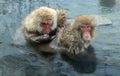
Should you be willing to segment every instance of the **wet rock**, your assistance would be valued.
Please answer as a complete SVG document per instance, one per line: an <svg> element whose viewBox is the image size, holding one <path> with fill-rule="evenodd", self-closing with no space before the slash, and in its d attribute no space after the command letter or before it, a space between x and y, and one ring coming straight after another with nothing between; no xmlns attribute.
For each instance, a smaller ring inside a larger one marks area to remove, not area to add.
<svg viewBox="0 0 120 76"><path fill-rule="evenodd" d="M97 26L102 25L108 25L112 24L112 21L108 18L104 16L100 15L90 15L93 16L97 25Z"/></svg>

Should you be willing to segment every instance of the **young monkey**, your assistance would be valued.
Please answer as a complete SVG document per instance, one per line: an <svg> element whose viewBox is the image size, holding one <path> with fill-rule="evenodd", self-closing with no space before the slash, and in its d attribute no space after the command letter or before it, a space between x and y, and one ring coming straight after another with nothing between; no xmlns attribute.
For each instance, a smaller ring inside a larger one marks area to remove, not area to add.
<svg viewBox="0 0 120 76"><path fill-rule="evenodd" d="M60 28L66 26L66 14L64 10L60 9L56 9L58 19L57 17L57 24L58 28Z"/></svg>

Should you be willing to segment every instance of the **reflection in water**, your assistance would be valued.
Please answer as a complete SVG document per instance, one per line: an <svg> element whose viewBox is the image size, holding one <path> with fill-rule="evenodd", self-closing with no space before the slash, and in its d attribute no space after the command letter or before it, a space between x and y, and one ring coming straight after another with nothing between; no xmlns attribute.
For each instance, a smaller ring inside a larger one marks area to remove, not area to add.
<svg viewBox="0 0 120 76"><path fill-rule="evenodd" d="M102 6L102 10L101 8L102 13L109 13L113 12L113 7L115 6L116 2L116 0L100 0L100 6Z"/></svg>
<svg viewBox="0 0 120 76"><path fill-rule="evenodd" d="M30 46L34 52L38 53L39 55L40 56L46 59L47 57L47 59L51 59L55 54L56 53L58 52L52 48L49 47L49 43L51 42L47 42L40 44L35 43L27 41L28 46Z"/></svg>
<svg viewBox="0 0 120 76"><path fill-rule="evenodd" d="M106 7L114 7L115 3L116 5L116 0L100 0L100 5Z"/></svg>
<svg viewBox="0 0 120 76"><path fill-rule="evenodd" d="M70 58L70 57L68 57L68 55L65 54L63 53L63 54L61 54L64 60L71 64L76 71L81 73L92 73L95 72L97 63L96 62L97 62L97 59L94 53L94 48L92 46L89 46L89 48L87 49L87 53L84 53L84 54L83 53L76 56L73 56ZM69 56L70 56L70 55Z"/></svg>

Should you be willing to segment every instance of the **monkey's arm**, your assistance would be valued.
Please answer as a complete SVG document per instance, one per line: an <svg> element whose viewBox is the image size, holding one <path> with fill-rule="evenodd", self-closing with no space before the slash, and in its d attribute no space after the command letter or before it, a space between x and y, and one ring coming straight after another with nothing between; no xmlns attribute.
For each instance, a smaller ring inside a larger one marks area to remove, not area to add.
<svg viewBox="0 0 120 76"><path fill-rule="evenodd" d="M59 51L60 52L64 52L76 55L79 54L79 53L84 51L84 49L80 43L80 47L79 45L79 41L78 43L76 42L70 41L66 43L65 41L65 43L63 42L59 44L58 42L57 44L56 38L53 40L52 40L49 46L54 49Z"/></svg>
<svg viewBox="0 0 120 76"><path fill-rule="evenodd" d="M52 40L52 38L48 35L44 36L46 35L42 35L34 33L30 33L26 31L24 31L24 35L26 39L34 43L38 43L38 44L47 42Z"/></svg>

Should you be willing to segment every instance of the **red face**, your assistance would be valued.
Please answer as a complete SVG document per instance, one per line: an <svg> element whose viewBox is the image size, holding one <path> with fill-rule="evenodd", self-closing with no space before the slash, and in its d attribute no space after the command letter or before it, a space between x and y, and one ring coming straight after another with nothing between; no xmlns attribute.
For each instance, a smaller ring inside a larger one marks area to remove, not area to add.
<svg viewBox="0 0 120 76"><path fill-rule="evenodd" d="M49 34L50 30L50 28L52 24L44 22L41 22L40 25L42 28L42 33L45 34Z"/></svg>
<svg viewBox="0 0 120 76"><path fill-rule="evenodd" d="M80 25L81 32L82 30L82 35L83 39L88 41L91 40L91 32L90 34L91 30L91 27L88 25L82 25L81 27Z"/></svg>

